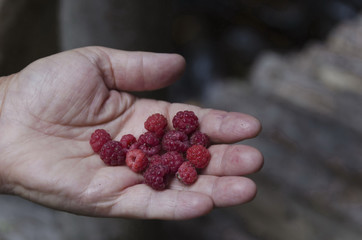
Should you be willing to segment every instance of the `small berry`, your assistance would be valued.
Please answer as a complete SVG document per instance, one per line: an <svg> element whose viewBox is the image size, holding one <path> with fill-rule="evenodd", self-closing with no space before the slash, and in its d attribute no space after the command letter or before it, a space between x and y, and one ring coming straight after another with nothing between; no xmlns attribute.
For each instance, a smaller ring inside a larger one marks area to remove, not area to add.
<svg viewBox="0 0 362 240"><path fill-rule="evenodd" d="M182 154L176 151L169 151L171 152L167 152L161 156L162 160L162 164L168 166L170 169L170 174L172 175L176 174L177 171L180 166L184 161Z"/></svg>
<svg viewBox="0 0 362 240"><path fill-rule="evenodd" d="M158 137L162 137L165 131L167 125L167 121L166 117L159 113L157 113L148 117L144 124L145 129L156 134Z"/></svg>
<svg viewBox="0 0 362 240"><path fill-rule="evenodd" d="M128 153L126 155L126 163L129 168L133 171L138 173L141 172L146 169L146 168L148 164L148 159L143 151L139 149L135 149L128 151Z"/></svg>
<svg viewBox="0 0 362 240"><path fill-rule="evenodd" d="M207 148L209 145L210 144L209 137L205 134L199 131L196 131L191 135L190 140L190 144L193 145L201 145Z"/></svg>
<svg viewBox="0 0 362 240"><path fill-rule="evenodd" d="M125 160L126 154L125 150L121 146L120 142L116 141L110 141L106 143L105 143L101 149L99 153L100 154L100 158L103 160L106 165L114 166L118 166L124 164Z"/></svg>
<svg viewBox="0 0 362 240"><path fill-rule="evenodd" d="M167 166L159 165L152 165L143 173L144 179L146 184L156 190L161 190L165 189L168 183L169 168Z"/></svg>
<svg viewBox="0 0 362 240"><path fill-rule="evenodd" d="M103 145L107 142L112 140L110 135L106 130L102 129L98 129L94 131L92 134L90 140L90 144L94 152L98 153L101 149Z"/></svg>
<svg viewBox="0 0 362 240"><path fill-rule="evenodd" d="M162 148L166 151L171 151L186 152L190 144L189 145L188 137L184 132L173 130L169 130L171 131L166 132L162 140Z"/></svg>
<svg viewBox="0 0 362 240"><path fill-rule="evenodd" d="M160 155L156 154L150 157L149 158L149 163L150 167L152 165L161 165L162 163L162 157Z"/></svg>
<svg viewBox="0 0 362 240"><path fill-rule="evenodd" d="M123 135L120 141L122 148L126 149L130 149L130 147L138 140L131 134L125 134L127 135Z"/></svg>
<svg viewBox="0 0 362 240"><path fill-rule="evenodd" d="M197 171L193 165L188 161L186 161L182 163L182 164L179 168L176 174L176 177L183 183L187 185L193 184L197 179L198 177Z"/></svg>
<svg viewBox="0 0 362 240"><path fill-rule="evenodd" d="M185 133L188 135L195 131L199 126L198 118L197 117L193 111L180 111L179 110L172 120L173 127L177 130Z"/></svg>
<svg viewBox="0 0 362 240"><path fill-rule="evenodd" d="M161 149L161 145L160 140L156 135L155 133L150 132L146 132L140 136L137 142L138 148L142 150L146 155L151 156L159 153Z"/></svg>
<svg viewBox="0 0 362 240"><path fill-rule="evenodd" d="M201 169L205 168L208 164L210 160L211 156L208 150L208 149L201 145L193 145L187 150L186 155L186 159L190 161L196 168Z"/></svg>

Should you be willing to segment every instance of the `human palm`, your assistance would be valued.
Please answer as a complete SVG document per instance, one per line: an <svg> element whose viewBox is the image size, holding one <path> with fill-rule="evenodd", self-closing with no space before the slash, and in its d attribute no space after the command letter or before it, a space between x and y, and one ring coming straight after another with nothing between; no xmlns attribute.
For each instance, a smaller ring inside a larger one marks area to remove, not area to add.
<svg viewBox="0 0 362 240"><path fill-rule="evenodd" d="M259 122L250 116L239 113L231 113L182 104L171 104L167 102L137 98L125 91L146 91L158 89L170 84L179 77L184 67L184 61L179 55L135 52L127 52L98 47L89 47L69 51L41 59L31 64L19 73L0 79L0 101L2 98L0 117L0 130L2 134L0 141L0 183L4 192L15 194L49 207L84 215L102 216L168 219L185 219L203 215L215 207L230 206L246 202L254 197L256 190L254 183L241 175L248 174L256 171L262 166L262 157L259 151L248 146L227 144L255 136L260 130ZM92 150L89 144L90 135L96 128L103 128L110 132L113 139L119 139L123 135L129 133L139 136L144 130L143 123L148 116L157 112L166 116L169 121L176 112L181 110L193 110L200 119L201 130L209 135L215 144L209 148L212 158L209 165L202 173L196 183L191 186L186 186L174 180L170 184L169 188L163 191L156 191L142 183L142 175L134 173L126 166L109 167L105 165Z"/></svg>

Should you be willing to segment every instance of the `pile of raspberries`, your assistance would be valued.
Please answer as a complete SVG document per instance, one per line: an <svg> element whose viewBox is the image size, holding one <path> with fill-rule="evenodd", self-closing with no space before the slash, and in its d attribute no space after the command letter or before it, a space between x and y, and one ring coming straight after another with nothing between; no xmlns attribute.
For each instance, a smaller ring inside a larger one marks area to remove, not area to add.
<svg viewBox="0 0 362 240"><path fill-rule="evenodd" d="M148 117L144 124L146 132L141 134L137 140L134 135L130 134L123 135L119 141L113 140L108 132L103 129L98 129L91 135L90 144L95 153L98 153L100 157L106 165L113 166L127 165L132 171L143 174L145 183L149 186L156 190L162 190L166 188L171 176L176 176L178 180L187 185L191 185L197 180L199 171L207 166L210 160L211 156L207 148L210 144L209 137L199 130L199 121L194 111L178 111L172 120L173 129L168 129L167 118L158 112Z"/></svg>

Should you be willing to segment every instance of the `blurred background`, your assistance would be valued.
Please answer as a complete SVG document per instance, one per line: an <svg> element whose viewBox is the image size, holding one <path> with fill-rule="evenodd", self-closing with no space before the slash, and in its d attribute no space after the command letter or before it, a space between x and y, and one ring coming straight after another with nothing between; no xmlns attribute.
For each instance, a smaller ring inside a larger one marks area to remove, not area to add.
<svg viewBox="0 0 362 240"><path fill-rule="evenodd" d="M259 148L265 156L265 164L261 172L249 176L258 183L259 191L255 200L245 205L216 210L203 217L185 221L153 221L118 219L90 218L52 210L12 196L0 196L0 240L31 239L144 239L291 240L338 239L349 240L362 239L362 32L362 0L228 0L156 0L152 1L130 0L58 0L54 1L38 0L0 0L0 76L17 72L36 59L65 50L90 45L99 45L121 49L179 53L185 57L187 62L186 72L178 82L167 88L151 93L139 93L144 96L251 114L260 119L263 125L263 132L255 139L242 142Z"/></svg>

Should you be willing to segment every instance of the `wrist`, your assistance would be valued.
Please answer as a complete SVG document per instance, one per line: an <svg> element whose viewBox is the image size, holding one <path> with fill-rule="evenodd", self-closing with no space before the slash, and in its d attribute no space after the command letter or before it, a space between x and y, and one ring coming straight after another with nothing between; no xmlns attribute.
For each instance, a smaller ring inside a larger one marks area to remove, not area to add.
<svg viewBox="0 0 362 240"><path fill-rule="evenodd" d="M5 193L9 193L10 189L5 177L7 169L5 166L5 153L4 138L6 138L6 127L4 123L4 112L8 89L10 81L13 75L9 76L3 77L0 77L0 194Z"/></svg>

